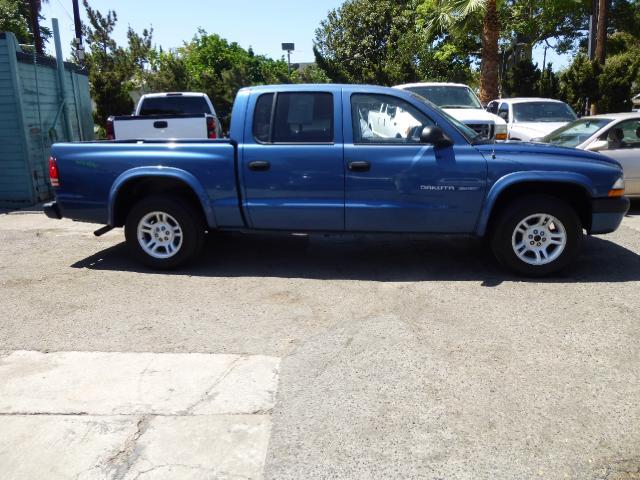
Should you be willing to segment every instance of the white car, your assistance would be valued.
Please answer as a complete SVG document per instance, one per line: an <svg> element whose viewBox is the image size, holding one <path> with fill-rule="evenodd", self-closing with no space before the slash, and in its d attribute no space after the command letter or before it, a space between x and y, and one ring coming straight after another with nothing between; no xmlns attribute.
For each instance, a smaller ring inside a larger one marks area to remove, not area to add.
<svg viewBox="0 0 640 480"><path fill-rule="evenodd" d="M576 119L577 116L570 106L559 100L531 97L533 98L515 98L492 100L487 106L487 111L497 115L507 122L508 128L508 139L514 141L530 141L534 138L542 137Z"/></svg>
<svg viewBox="0 0 640 480"><path fill-rule="evenodd" d="M505 121L498 116L488 112L483 108L481 102L471 88L464 84L450 83L426 82L428 83L416 83L400 85L393 87L416 93L441 108L447 113L471 128L477 133L489 139L496 140L507 140L507 126Z"/></svg>
<svg viewBox="0 0 640 480"><path fill-rule="evenodd" d="M636 197L640 196L640 112L629 112L627 113L605 114L581 118L559 129L540 139L539 141L559 146L572 147L580 149L599 152L618 161L623 167L626 186L626 195Z"/></svg>

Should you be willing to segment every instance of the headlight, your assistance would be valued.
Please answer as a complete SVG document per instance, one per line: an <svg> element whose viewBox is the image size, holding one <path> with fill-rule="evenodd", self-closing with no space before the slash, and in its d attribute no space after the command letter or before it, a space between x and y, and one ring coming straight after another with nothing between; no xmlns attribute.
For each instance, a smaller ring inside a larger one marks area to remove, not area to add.
<svg viewBox="0 0 640 480"><path fill-rule="evenodd" d="M499 124L500 125L495 125L495 139L498 140L507 140L507 125Z"/></svg>
<svg viewBox="0 0 640 480"><path fill-rule="evenodd" d="M609 197L619 197L624 196L625 190L625 182L623 177L619 177L616 181L612 186L608 194Z"/></svg>

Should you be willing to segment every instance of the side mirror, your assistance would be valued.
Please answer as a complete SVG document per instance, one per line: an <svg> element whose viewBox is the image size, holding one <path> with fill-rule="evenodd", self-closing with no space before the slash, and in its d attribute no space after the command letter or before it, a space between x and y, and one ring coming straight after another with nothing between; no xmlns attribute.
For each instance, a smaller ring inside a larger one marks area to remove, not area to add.
<svg viewBox="0 0 640 480"><path fill-rule="evenodd" d="M591 151L597 152L599 151L606 150L608 147L608 141L606 140L596 140L589 145L585 148L586 150Z"/></svg>
<svg viewBox="0 0 640 480"><path fill-rule="evenodd" d="M445 147L452 146L453 142L443 131L440 127L436 126L430 127L428 126L423 128L421 133L420 138L421 143L431 144L437 147Z"/></svg>

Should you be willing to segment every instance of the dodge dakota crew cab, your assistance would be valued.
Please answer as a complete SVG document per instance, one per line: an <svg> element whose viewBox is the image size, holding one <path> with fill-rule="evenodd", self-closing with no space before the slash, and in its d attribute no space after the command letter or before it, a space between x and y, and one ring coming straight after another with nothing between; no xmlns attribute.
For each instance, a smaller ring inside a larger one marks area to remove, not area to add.
<svg viewBox="0 0 640 480"><path fill-rule="evenodd" d="M49 173L57 200L45 206L47 216L104 224L96 234L124 225L126 241L135 257L155 268L173 268L193 258L202 247L206 232L230 231L437 233L488 236L493 253L502 264L526 275L545 275L565 266L576 256L583 231L593 234L615 231L629 207L620 164L597 153L547 145L518 143L493 144L424 98L409 91L374 86L324 84L263 86L240 89L233 107L229 140L141 140L57 144L53 146ZM372 112L380 112L383 106L412 117L410 131L401 133L368 127Z"/></svg>

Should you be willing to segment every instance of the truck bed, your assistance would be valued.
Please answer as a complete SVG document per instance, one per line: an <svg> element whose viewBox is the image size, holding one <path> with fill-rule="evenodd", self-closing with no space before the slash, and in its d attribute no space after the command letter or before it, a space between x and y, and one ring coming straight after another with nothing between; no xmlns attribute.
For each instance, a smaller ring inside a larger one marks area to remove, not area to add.
<svg viewBox="0 0 640 480"><path fill-rule="evenodd" d="M203 203L209 226L244 227L240 206L236 179L237 159L237 146L232 140L146 140L104 141L56 144L52 148L52 156L56 158L62 179L57 195L64 216L81 221L113 225L113 212L110 207L111 201L122 187L147 175L177 177L192 187Z"/></svg>

